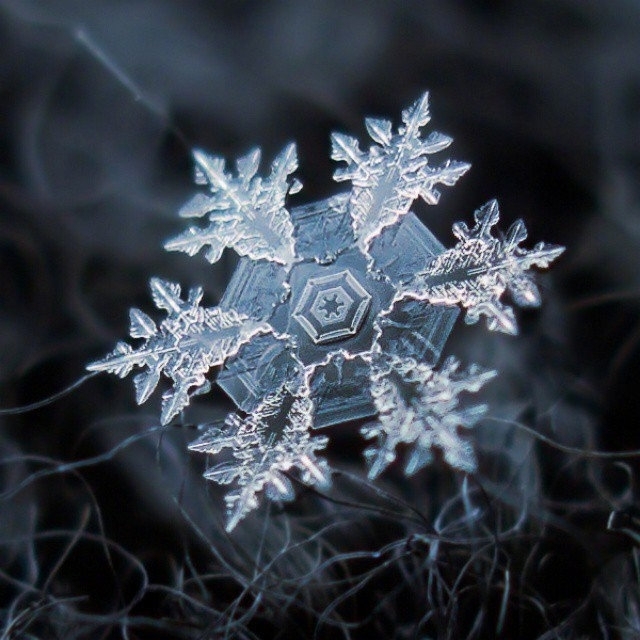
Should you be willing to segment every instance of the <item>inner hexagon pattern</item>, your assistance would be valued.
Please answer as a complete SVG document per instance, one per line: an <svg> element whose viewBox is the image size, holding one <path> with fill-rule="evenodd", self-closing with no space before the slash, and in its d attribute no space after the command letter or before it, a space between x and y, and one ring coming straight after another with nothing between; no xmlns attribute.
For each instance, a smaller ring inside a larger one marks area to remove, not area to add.
<svg viewBox="0 0 640 640"><path fill-rule="evenodd" d="M294 317L315 343L322 344L339 340L357 333L370 306L371 296L348 269L341 272L309 280L304 289L300 300L293 314Z"/></svg>
<svg viewBox="0 0 640 640"><path fill-rule="evenodd" d="M329 289L322 289L315 297L314 302L311 306L310 311L314 318L318 320L323 327L338 322L344 321L354 301L346 292L343 287L336 287ZM318 284L316 280L315 284Z"/></svg>

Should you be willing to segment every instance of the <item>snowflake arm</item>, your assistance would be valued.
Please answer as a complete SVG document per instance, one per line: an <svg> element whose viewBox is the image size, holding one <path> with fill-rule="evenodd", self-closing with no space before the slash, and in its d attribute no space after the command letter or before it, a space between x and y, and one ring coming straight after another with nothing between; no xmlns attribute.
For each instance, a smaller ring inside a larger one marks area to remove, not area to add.
<svg viewBox="0 0 640 640"><path fill-rule="evenodd" d="M201 151L194 151L196 166L196 183L208 185L211 194L198 193L181 208L180 215L187 218L208 216L209 224L206 228L194 226L166 243L165 248L172 251L182 251L192 256L207 246L205 257L211 264L219 260L225 247L232 247L240 256L247 256L255 260L264 259L283 264L291 264L295 257L294 228L285 203L287 195L301 190L300 181L288 179L298 166L295 144L289 144L275 159L271 168L271 175L265 179L257 176L261 155L260 149L255 149L236 161L237 177L225 172L225 159L208 155Z"/></svg>
<svg viewBox="0 0 640 640"><path fill-rule="evenodd" d="M206 375L210 369L223 363L225 359L237 353L240 347L251 340L256 334L274 332L269 325L253 321L235 311L201 307L202 289L198 287L190 290L186 300L181 299L181 285L154 278L150 282L153 300L158 308L167 311L167 317L159 326L145 313L137 309L130 310L130 336L145 341L137 350L125 342L118 343L115 350L102 359L88 365L87 369L91 371L107 371L123 378L130 374L134 367L147 368L144 372L137 374L134 379L137 404L143 404L154 391L162 373L173 381L173 389L163 395L161 422L166 424L189 403L192 395L207 392L209 384Z"/></svg>
<svg viewBox="0 0 640 640"><path fill-rule="evenodd" d="M352 181L352 190L350 198L352 225L360 247L366 252L371 242L384 228L392 225L408 212L414 200L419 197L431 204L437 204L440 194L434 185L441 184L452 186L469 168L470 164L447 160L443 165L433 167L428 164L428 156L448 147L453 139L438 132L433 132L425 139L421 138L419 130L430 121L428 93L402 112L402 124L395 135L392 130L392 123L388 120L369 118L364 121L369 134L376 144L372 145L368 152L363 152L355 138L337 133L332 134L332 158L337 161L345 162L348 166L337 169L334 175L336 181Z"/></svg>
<svg viewBox="0 0 640 640"><path fill-rule="evenodd" d="M459 404L459 394L464 391L477 392L485 383L496 375L495 371L485 370L475 365L459 373L459 362L452 357L448 358L439 371L411 358L379 357L372 364L370 376L372 397L378 413L378 421L365 426L360 430L365 439L376 439L375 443L364 452L369 464L369 477L374 480L396 457L396 450L399 444L410 444L412 448L405 469L407 475L413 474L431 461L433 447L442 449L445 460L453 467L468 472L476 470L476 460L471 444L458 434L459 427L471 428L486 410L482 404L460 409Z"/></svg>
<svg viewBox="0 0 640 640"><path fill-rule="evenodd" d="M227 509L227 532L233 530L239 521L259 505L259 494L264 490L268 499L280 501L293 500L295 490L286 474L295 468L300 474L300 478L305 484L326 487L330 482L330 473L326 461L317 458L316 452L325 448L329 438L311 435L313 416L313 402L309 395L308 386L304 386L294 394L283 388L276 393L266 397L254 411L243 419L234 414L228 416L222 427L213 427L199 439L190 445L191 450L211 454L218 454L225 449L231 449L231 460L214 465L205 474L206 478L225 485L235 483L235 487L225 498Z"/></svg>
<svg viewBox="0 0 640 640"><path fill-rule="evenodd" d="M457 244L437 257L405 287L400 297L409 296L435 304L452 305L460 304L467 312L465 320L468 324L477 322L481 315L486 316L489 329L517 335L517 323L512 309L501 303L500 299L507 290L517 305L535 307L540 306L540 294L532 276L527 272L533 267L545 268L565 251L563 247L538 242L532 250L526 250L518 245L527 238L527 231L521 219L513 223L503 239L492 237L491 230L499 220L498 202L493 199L475 212L475 226L470 230L464 222L457 222L453 227L453 233L459 239Z"/></svg>

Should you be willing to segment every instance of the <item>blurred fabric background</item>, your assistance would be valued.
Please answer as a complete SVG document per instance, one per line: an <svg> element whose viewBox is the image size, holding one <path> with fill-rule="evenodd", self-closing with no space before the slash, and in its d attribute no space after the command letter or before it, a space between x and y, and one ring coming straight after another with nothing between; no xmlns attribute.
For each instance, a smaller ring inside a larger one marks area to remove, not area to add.
<svg viewBox="0 0 640 640"><path fill-rule="evenodd" d="M500 379L480 394L493 416L477 434L481 459L509 452L501 466L486 464L487 485L472 488L441 465L406 481L396 469L373 487L368 485L356 424L331 430L330 463L341 471L329 498L303 491L294 505L265 507L228 538L223 532L223 492L200 478L205 461L185 450L197 433L191 425L225 415L232 404L216 390L186 412L183 425L159 430L157 401L136 408L131 382L99 376L59 401L31 413L0 417L0 638L307 638L634 638L640 636L638 459L632 455L591 456L588 451L622 452L640 449L640 179L640 4L631 0L334 1L0 0L0 405L25 405L57 392L84 375L84 366L126 336L129 307L152 311L147 288L152 275L204 287L210 304L218 301L235 263L231 254L212 267L202 259L164 252L162 242L183 227L175 212L192 192L191 146L233 158L259 144L269 160L290 140L297 141L304 190L292 200L299 205L341 190L332 180L329 135L335 129L364 138L364 116L394 117L425 90L430 90L434 128L454 137L450 156L473 163L472 170L433 207L418 207L418 213L445 245L452 246L451 225L494 196L501 202L502 228L523 217L531 238L567 246L566 254L541 278L543 309L519 313L520 337L491 335L481 327L457 326L446 351L499 370ZM487 520L465 520L450 548L429 537L457 498L477 501ZM496 420L517 421L548 439L546 445L524 431L501 432ZM425 517L416 525L412 508Z"/></svg>

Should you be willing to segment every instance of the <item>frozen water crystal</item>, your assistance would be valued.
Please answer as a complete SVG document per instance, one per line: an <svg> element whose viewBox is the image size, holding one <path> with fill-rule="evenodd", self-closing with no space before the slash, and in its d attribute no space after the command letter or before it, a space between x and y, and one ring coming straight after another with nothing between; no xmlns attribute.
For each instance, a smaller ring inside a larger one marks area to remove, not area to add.
<svg viewBox="0 0 640 640"><path fill-rule="evenodd" d="M238 177L225 173L225 160L199 151L193 152L196 163L196 182L208 186L210 194L198 193L181 208L180 215L184 217L209 217L210 224L207 228L190 227L185 233L165 243L165 249L183 251L193 256L208 245L205 257L211 264L219 259L225 247L232 247L241 255L246 255L255 260L265 259L288 265L294 258L294 246L293 229L290 217L284 205L287 194L297 192L302 186L296 179L290 182L287 177L297 169L296 146L292 144L287 146L273 162L271 176L264 180L256 175L260 163L261 153L257 148L236 161Z"/></svg>
<svg viewBox="0 0 640 640"><path fill-rule="evenodd" d="M181 286L155 278L151 280L152 295L157 308L167 311L167 318L158 326L148 315L137 309L130 310L130 337L144 339L144 344L136 350L123 341L105 358L88 366L91 371L105 370L124 378L135 367L146 367L148 371L135 375L136 400L140 404L146 401L158 385L161 373L174 381L173 389L164 394L161 420L165 424L189 403L191 395L208 391L209 385L206 375L212 367L222 364L226 358L237 352L241 345L249 341L258 334L273 331L267 324L257 322L233 310L226 311L219 308L204 308L199 306L204 292L199 288L191 290L186 301L181 300Z"/></svg>
<svg viewBox="0 0 640 640"><path fill-rule="evenodd" d="M369 390L369 366L362 359L346 364L329 356L344 349L353 355L370 353L382 318L386 324L406 322L407 309L411 309L412 332L387 330L382 338L388 348L435 364L459 312L457 307L437 306L415 300L411 306L403 302L393 305L393 299L403 293L402 283L415 275L417 268L429 262L445 249L411 212L403 217L396 227L386 227L372 243L370 256L363 254L355 241L348 212L344 208L339 215L342 226L337 222L335 198L292 210L297 242L303 242L306 255L289 267L263 261L241 260L220 305L268 322L278 333L289 335L296 345L292 350L303 365L315 368L311 386L318 388L314 378L322 377L324 381L318 400L315 427L320 428L350 419L373 415L375 411ZM243 410L251 410L250 399L262 373L260 368L251 369L247 362L233 358L217 381ZM312 308L319 294L332 299L335 293L337 302L352 300L341 308L346 316L335 315L323 320ZM319 235L325 217L329 217L328 229ZM265 391L273 392L280 382L274 378L274 387ZM332 251L326 251L328 241L333 241ZM238 371L239 375L229 375L230 371ZM343 234L339 245L336 237ZM372 259L375 269L369 266Z"/></svg>
<svg viewBox="0 0 640 640"><path fill-rule="evenodd" d="M438 132L433 132L426 138L422 138L420 129L431 121L427 93L402 113L402 124L394 134L391 120L367 118L365 124L370 137L377 143L371 146L368 152L361 152L358 141L354 138L338 133L332 134L332 159L345 162L347 166L338 168L333 176L336 181L352 181L352 189L349 200L352 226L360 248L367 250L372 240L380 235L381 230L395 223L408 212L414 200L420 198L431 204L437 204L440 194L434 185L441 184L451 186L470 168L470 164L446 160L441 166L430 166L428 156L445 149L451 144L452 139Z"/></svg>
<svg viewBox="0 0 640 640"><path fill-rule="evenodd" d="M467 323L486 315L489 329L517 333L514 311L499 300L506 291L518 306L538 306L541 298L529 272L532 267L547 267L564 249L539 243L530 251L519 246L527 236L522 221L514 222L503 239L490 233L498 220L498 204L492 201L477 211L472 230L460 221L452 229L459 242L448 251L409 209L416 198L434 206L441 197L436 185L452 185L469 169L469 164L447 160L434 165L430 158L448 147L452 139L438 132L421 135L430 118L427 93L402 114L402 122L395 133L391 121L369 118L364 122L374 144L364 152L356 139L339 133L332 136L332 159L346 163L335 172L335 181L351 181L350 192L291 209L286 199L302 187L291 175L298 168L294 144L289 145L275 158L268 178L259 177L260 152L256 149L237 161L235 173L227 171L224 159L195 151L196 182L205 188L182 207L180 216L207 219L207 226L194 226L165 245L193 256L203 249L206 260L216 262L227 246L242 256L218 307L201 308L202 290L194 289L184 301L178 285L152 279L152 294L157 306L169 314L159 326L139 309L131 312L131 338L144 340L137 349L121 341L112 353L88 367L127 376L135 366L147 369L134 378L137 402L145 402L164 374L174 385L164 396L161 420L165 424L189 404L192 395L207 392L211 368L223 366L216 380L245 415L231 414L222 424L210 425L190 449L215 455L218 460L204 475L215 482L235 485L227 496L228 531L257 506L262 492L275 501L293 499L292 472L304 483L328 487L331 470L317 455L327 444L327 437L317 435L316 429L355 419L378 416L360 430L371 442L365 453L373 479L395 460L400 443L410 448L404 472L413 474L432 460L434 448L441 450L445 461L460 471L474 472L476 461L471 441L460 435L481 417L484 406L460 407L460 392L475 392L496 373L473 365L464 370L452 357L437 367L446 340L462 307Z"/></svg>

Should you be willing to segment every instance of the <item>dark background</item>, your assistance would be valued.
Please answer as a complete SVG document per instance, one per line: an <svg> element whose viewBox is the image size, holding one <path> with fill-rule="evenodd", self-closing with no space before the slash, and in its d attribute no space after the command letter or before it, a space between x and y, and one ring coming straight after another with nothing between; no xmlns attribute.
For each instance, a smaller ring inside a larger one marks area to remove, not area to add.
<svg viewBox="0 0 640 640"><path fill-rule="evenodd" d="M395 117L425 90L430 90L434 127L455 137L450 155L474 166L435 208L418 210L442 242L452 245L451 225L494 196L501 204L503 228L521 216L532 239L565 245L568 251L541 280L544 309L519 313L520 337L492 336L481 327L458 326L447 347L450 353L500 370L500 379L481 395L491 414L478 436L482 473L470 486L440 463L408 482L395 467L375 485L367 485L356 424L332 431L328 459L340 472L328 497L303 491L290 507L264 507L228 538L223 532L223 491L200 480L203 461L185 451L198 422L221 416L232 407L219 391L197 401L180 426L158 429L158 401L136 408L131 383L101 376L37 412L0 417L0 624L3 638L285 638L326 637L379 638L635 638L639 635L637 458L587 453L640 450L638 373L640 356L640 5L630 0L319 2L309 0L264 2L0 0L0 398L4 408L34 402L62 389L83 375L85 365L126 336L128 308L136 305L151 313L147 281L154 275L205 288L209 304L218 301L234 263L229 254L217 265L162 251L162 241L182 228L175 212L192 191L191 145L232 158L259 144L269 159L290 140L297 141L304 187L296 205L334 192L328 133L340 129L363 138L364 115ZM546 444L511 424L515 421L550 440ZM479 506L479 520L468 507L455 516L466 498Z"/></svg>

